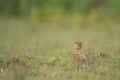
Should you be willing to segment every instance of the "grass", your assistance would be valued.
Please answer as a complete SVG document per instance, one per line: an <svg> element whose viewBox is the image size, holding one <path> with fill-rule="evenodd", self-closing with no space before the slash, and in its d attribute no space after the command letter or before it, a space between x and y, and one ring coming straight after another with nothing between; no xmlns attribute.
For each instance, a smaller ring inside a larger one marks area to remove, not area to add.
<svg viewBox="0 0 120 80"><path fill-rule="evenodd" d="M116 24L94 24L93 26L85 27L87 28L81 27L71 26L67 25L53 26L46 24L41 24L31 25L31 24L27 22L17 21L9 21L5 22L4 21L0 22L0 80L13 80L13 78L17 79L18 80L40 80L38 79L45 80L97 80L119 80L120 78L120 47L119 43L120 39L119 35L120 33L120 25ZM75 50L73 45L74 41L82 41L83 45L82 52L88 56L89 60L85 63L85 67L82 67L82 65L76 64L74 64L72 60L71 55ZM11 66L6 66L6 62L10 60L14 56L18 57L21 62L21 65ZM107 57L100 57L100 53L107 55Z"/></svg>

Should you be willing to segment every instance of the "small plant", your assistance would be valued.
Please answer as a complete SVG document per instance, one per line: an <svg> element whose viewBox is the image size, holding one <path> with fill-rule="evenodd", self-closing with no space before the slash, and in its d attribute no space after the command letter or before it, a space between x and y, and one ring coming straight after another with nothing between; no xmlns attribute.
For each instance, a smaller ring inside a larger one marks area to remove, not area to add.
<svg viewBox="0 0 120 80"><path fill-rule="evenodd" d="M102 58L108 58L110 56L108 55L103 52L101 53L100 53L99 57Z"/></svg>
<svg viewBox="0 0 120 80"><path fill-rule="evenodd" d="M22 62L20 62L20 59L16 57L14 57L12 58L7 62L6 63L7 66L12 70L13 74L13 80L25 80L25 78L27 74L27 70L25 64L24 66Z"/></svg>
<svg viewBox="0 0 120 80"><path fill-rule="evenodd" d="M19 64L20 62L18 58L17 57L13 57L13 58L6 62L6 64L7 66L15 64Z"/></svg>

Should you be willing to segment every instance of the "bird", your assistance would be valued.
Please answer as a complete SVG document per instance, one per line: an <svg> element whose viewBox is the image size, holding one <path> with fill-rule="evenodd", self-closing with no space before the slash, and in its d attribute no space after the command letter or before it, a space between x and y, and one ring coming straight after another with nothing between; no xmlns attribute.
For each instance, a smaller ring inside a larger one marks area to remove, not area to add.
<svg viewBox="0 0 120 80"><path fill-rule="evenodd" d="M76 63L84 62L87 58L86 59L86 55L81 52L82 44L82 42L74 42L74 46L76 50L72 55L73 61Z"/></svg>

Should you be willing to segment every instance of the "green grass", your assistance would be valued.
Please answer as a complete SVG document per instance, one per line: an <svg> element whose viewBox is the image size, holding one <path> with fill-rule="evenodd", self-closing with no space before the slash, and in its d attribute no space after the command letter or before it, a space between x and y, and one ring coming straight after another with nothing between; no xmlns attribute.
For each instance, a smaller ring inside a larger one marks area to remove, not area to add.
<svg viewBox="0 0 120 80"><path fill-rule="evenodd" d="M0 23L0 80L13 80L13 77L17 77L17 80L70 80L119 80L120 78L120 47L119 43L120 39L119 35L120 33L120 25L116 24L96 24L92 26L84 28L85 27L76 27L65 25L55 26L51 26L47 24L38 24L34 25L34 27L27 22L13 21L9 21L5 22L3 21L1 22ZM82 52L88 56L89 58L85 64L85 67L82 67L82 65L74 64L72 60L71 55L75 50L73 45L74 41L82 41L83 45ZM21 62L21 65L19 65L15 66L16 70L14 70L14 66L6 66L6 62L12 58L14 56L15 56L19 58ZM99 57L100 53L105 53L108 57L103 58ZM79 66L79 70L77 70L78 65Z"/></svg>

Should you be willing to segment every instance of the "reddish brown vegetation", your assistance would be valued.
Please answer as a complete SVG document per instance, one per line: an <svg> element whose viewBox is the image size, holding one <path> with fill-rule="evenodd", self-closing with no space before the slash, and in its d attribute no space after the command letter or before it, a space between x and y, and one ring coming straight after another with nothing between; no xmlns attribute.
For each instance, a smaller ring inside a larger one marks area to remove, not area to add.
<svg viewBox="0 0 120 80"><path fill-rule="evenodd" d="M20 63L20 60L16 57L11 58L8 62L7 60L6 64L8 66L11 64L16 64Z"/></svg>
<svg viewBox="0 0 120 80"><path fill-rule="evenodd" d="M103 59L104 57L104 59L109 57L111 57L103 52L101 53L100 53L99 57Z"/></svg>

